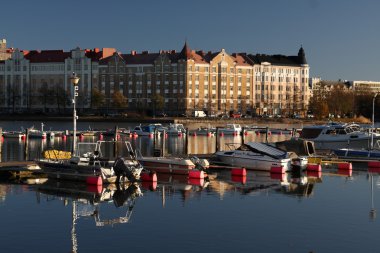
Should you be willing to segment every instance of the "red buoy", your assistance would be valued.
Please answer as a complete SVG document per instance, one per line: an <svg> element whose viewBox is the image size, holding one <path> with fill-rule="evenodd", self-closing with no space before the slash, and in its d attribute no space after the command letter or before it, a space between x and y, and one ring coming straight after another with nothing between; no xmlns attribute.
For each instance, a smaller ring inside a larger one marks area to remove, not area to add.
<svg viewBox="0 0 380 253"><path fill-rule="evenodd" d="M103 140L103 134L99 134L99 140Z"/></svg>
<svg viewBox="0 0 380 253"><path fill-rule="evenodd" d="M153 138L154 136L154 134L153 133L149 133L149 138Z"/></svg>
<svg viewBox="0 0 380 253"><path fill-rule="evenodd" d="M194 178L203 179L204 177L204 173L203 171L195 170L190 170L189 173L189 178Z"/></svg>
<svg viewBox="0 0 380 253"><path fill-rule="evenodd" d="M182 132L179 132L178 135L178 137L182 137L183 133L182 135Z"/></svg>
<svg viewBox="0 0 380 253"><path fill-rule="evenodd" d="M307 170L307 176L310 177L321 178L322 176L322 171L317 171Z"/></svg>
<svg viewBox="0 0 380 253"><path fill-rule="evenodd" d="M197 136L196 132L193 132L193 136L196 137Z"/></svg>
<svg viewBox="0 0 380 253"><path fill-rule="evenodd" d="M188 180L188 184L193 185L199 186L203 186L204 184L204 178L189 178Z"/></svg>
<svg viewBox="0 0 380 253"><path fill-rule="evenodd" d="M232 169L231 170L231 176L246 176L247 174L246 169L244 168L234 168Z"/></svg>
<svg viewBox="0 0 380 253"><path fill-rule="evenodd" d="M352 169L338 169L338 174L341 175L342 175L350 177L352 176Z"/></svg>
<svg viewBox="0 0 380 253"><path fill-rule="evenodd" d="M150 191L155 191L157 187L157 181L143 181L142 183L142 187L145 189L152 190Z"/></svg>
<svg viewBox="0 0 380 253"><path fill-rule="evenodd" d="M140 174L140 179L141 181L152 182L157 182L157 174L155 172L151 172L149 173L145 172Z"/></svg>
<svg viewBox="0 0 380 253"><path fill-rule="evenodd" d="M100 176L90 176L86 178L86 183L90 185L101 185L103 184L102 179Z"/></svg>
<svg viewBox="0 0 380 253"><path fill-rule="evenodd" d="M247 136L248 136L248 132L246 131L244 131L244 135Z"/></svg>
<svg viewBox="0 0 380 253"><path fill-rule="evenodd" d="M270 169L270 173L275 173L282 174L286 172L285 168L282 166L272 166Z"/></svg>
<svg viewBox="0 0 380 253"><path fill-rule="evenodd" d="M352 170L352 163L347 162L345 163L338 163L338 169L341 170Z"/></svg>
<svg viewBox="0 0 380 253"><path fill-rule="evenodd" d="M272 173L271 171L270 176L270 178L276 180L278 180L282 182L285 180L286 174L284 173Z"/></svg>
<svg viewBox="0 0 380 253"><path fill-rule="evenodd" d="M222 137L224 136L224 133L222 132L218 135Z"/></svg>
<svg viewBox="0 0 380 253"><path fill-rule="evenodd" d="M62 140L66 141L67 137L67 136L63 134L62 136Z"/></svg>
<svg viewBox="0 0 380 253"><path fill-rule="evenodd" d="M99 194L102 193L103 188L102 185L89 185L91 184L87 185L87 191L90 192Z"/></svg>
<svg viewBox="0 0 380 253"><path fill-rule="evenodd" d="M322 171L322 168L320 164L307 164L306 170L307 169L309 171Z"/></svg>
<svg viewBox="0 0 380 253"><path fill-rule="evenodd" d="M368 167L371 168L380 168L380 161L369 161L368 163Z"/></svg>
<svg viewBox="0 0 380 253"><path fill-rule="evenodd" d="M211 132L207 132L207 136L210 137L212 136Z"/></svg>
<svg viewBox="0 0 380 253"><path fill-rule="evenodd" d="M231 175L231 180L234 182L245 184L247 179L247 177L245 176Z"/></svg>
<svg viewBox="0 0 380 253"><path fill-rule="evenodd" d="M258 137L260 134L260 132L259 131L255 131L255 133Z"/></svg>

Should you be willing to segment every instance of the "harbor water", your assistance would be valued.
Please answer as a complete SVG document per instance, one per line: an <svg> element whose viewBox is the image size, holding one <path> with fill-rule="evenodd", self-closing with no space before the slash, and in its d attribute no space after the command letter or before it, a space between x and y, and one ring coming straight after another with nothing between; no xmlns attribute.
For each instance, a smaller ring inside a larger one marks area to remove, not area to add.
<svg viewBox="0 0 380 253"><path fill-rule="evenodd" d="M247 177L232 177L229 170L215 169L206 180L191 180L186 177L173 175L160 175L158 183L148 182L132 184L119 187L112 185L101 187L91 187L77 183L39 179L2 178L0 184L0 248L1 252L110 252L114 251L145 252L303 252L378 252L380 244L377 239L380 223L377 213L380 199L380 171L372 170L354 164L353 171L342 171L333 166L324 167L322 173L312 173L296 169L285 174L271 174L267 172L248 171ZM70 150L71 138L64 141L59 137L45 140L30 140L28 159L35 159L45 147ZM2 161L16 161L25 159L23 140L4 139L1 146ZM188 136L188 150L195 154L215 152L215 137ZM166 141L166 152L170 154L184 154L186 138L168 137ZM133 146L140 149L144 155L150 155L156 143L148 137L129 138L123 137L132 142ZM221 143L241 142L241 136L225 136L220 139ZM269 141L281 141L291 137L286 134L268 135ZM266 136L251 133L244 139L263 141ZM82 141L97 141L96 137L87 137Z"/></svg>

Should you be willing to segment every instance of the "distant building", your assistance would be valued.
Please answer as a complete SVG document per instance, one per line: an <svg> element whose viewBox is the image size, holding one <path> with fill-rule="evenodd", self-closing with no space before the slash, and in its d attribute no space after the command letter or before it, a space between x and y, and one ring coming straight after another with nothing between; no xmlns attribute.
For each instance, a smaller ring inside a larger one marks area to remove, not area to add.
<svg viewBox="0 0 380 253"><path fill-rule="evenodd" d="M0 110L8 112L23 111L64 112L66 108L72 107L71 101L73 89L70 80L73 71L80 77L79 86L78 109L87 109L91 107L91 92L94 84L98 84L98 60L113 53L116 49L104 49L101 52L99 49L89 50L83 50L76 48L67 53L62 50L22 51L17 49L12 52L11 57L4 61L0 61Z"/></svg>
<svg viewBox="0 0 380 253"><path fill-rule="evenodd" d="M352 90L357 91L366 91L374 93L379 92L380 92L380 82L376 81L346 81L346 82L350 87Z"/></svg>
<svg viewBox="0 0 380 253"><path fill-rule="evenodd" d="M0 39L0 61L6 60L10 58L11 56L12 51L13 53L13 49L11 48L7 48L7 44L5 39Z"/></svg>
<svg viewBox="0 0 380 253"><path fill-rule="evenodd" d="M298 54L294 56L235 53L229 54L223 49L217 52L192 51L186 42L180 53L173 50L150 53L146 51L139 53L132 51L128 54L117 53L115 49L91 50L82 50L78 48L67 52L60 50L25 51L15 50L10 58L0 62L0 102L0 109L8 111L38 109L46 111L61 111L72 106L70 102L72 89L69 78L74 71L80 76L78 108L84 110L92 108L91 97L92 91L96 88L105 95L105 105L107 109L113 107L113 95L118 90L125 98L128 110L139 110L155 112L159 109L170 115L189 114L196 110L203 110L210 114L237 112L245 114L279 114L288 115L296 113L305 116L310 97L309 80L309 69L303 48L299 49ZM163 105L158 105L157 98L161 98Z"/></svg>

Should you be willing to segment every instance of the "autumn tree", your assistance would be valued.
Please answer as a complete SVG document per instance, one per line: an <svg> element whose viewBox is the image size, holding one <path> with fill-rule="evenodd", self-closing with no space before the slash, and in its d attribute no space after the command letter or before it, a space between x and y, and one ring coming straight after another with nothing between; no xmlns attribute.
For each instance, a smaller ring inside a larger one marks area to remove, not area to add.
<svg viewBox="0 0 380 253"><path fill-rule="evenodd" d="M96 88L94 88L92 92L92 101L91 99L92 107L94 108L98 108L104 105L105 101L105 95L100 91Z"/></svg>
<svg viewBox="0 0 380 253"><path fill-rule="evenodd" d="M119 91L115 91L117 92L114 92L112 96L113 106L118 109L125 108L126 106L127 105L125 96Z"/></svg>

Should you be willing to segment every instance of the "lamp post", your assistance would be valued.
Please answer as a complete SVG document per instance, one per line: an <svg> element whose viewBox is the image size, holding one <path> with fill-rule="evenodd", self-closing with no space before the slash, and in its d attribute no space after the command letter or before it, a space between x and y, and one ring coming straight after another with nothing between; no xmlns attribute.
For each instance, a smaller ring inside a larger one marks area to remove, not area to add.
<svg viewBox="0 0 380 253"><path fill-rule="evenodd" d="M373 98L373 101L372 106L373 104L372 111L372 125L371 140L371 149L373 149L374 145L374 119L375 103L376 98L379 93L380 92L376 92Z"/></svg>
<svg viewBox="0 0 380 253"><path fill-rule="evenodd" d="M75 72L74 71L70 79L70 80L74 88L72 103L73 103L73 143L72 154L75 155L76 151L76 121L78 117L77 118L76 107L76 98L78 95L78 87L79 79L81 78L77 77L77 76Z"/></svg>

